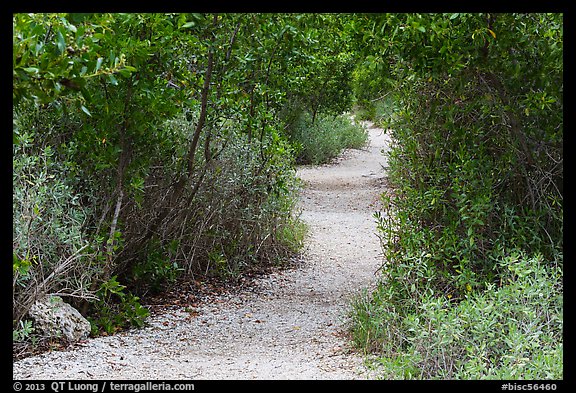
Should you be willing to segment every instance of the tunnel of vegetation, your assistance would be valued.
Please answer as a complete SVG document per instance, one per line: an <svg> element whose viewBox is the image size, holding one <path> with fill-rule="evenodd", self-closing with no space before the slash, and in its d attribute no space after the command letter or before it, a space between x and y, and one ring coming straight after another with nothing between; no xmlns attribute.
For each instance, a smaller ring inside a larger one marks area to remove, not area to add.
<svg viewBox="0 0 576 393"><path fill-rule="evenodd" d="M24 342L34 334L26 312L44 294L59 294L91 320L94 334L143 324L148 312L140 303L141 296L162 291L180 279L233 278L266 265L282 263L301 248L304 229L294 213L298 189L294 164L327 162L345 147L362 147L367 134L347 117L350 111L389 130L393 141L387 170L390 189L383 191L384 210L375 214L384 257L378 288L353 301L350 330L357 345L377 355L386 378L562 378L563 232L563 15L557 14L13 14L13 338Z"/></svg>

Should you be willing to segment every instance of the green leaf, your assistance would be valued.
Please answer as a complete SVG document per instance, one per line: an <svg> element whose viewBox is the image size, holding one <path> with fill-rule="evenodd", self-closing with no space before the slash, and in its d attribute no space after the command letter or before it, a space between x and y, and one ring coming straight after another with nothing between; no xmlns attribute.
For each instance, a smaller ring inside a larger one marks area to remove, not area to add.
<svg viewBox="0 0 576 393"><path fill-rule="evenodd" d="M190 28L195 26L197 24L193 21L189 21L191 22L188 22L182 25L181 28Z"/></svg>
<svg viewBox="0 0 576 393"><path fill-rule="evenodd" d="M91 117L92 116L89 110L83 105L81 105L81 110L89 116Z"/></svg>
<svg viewBox="0 0 576 393"><path fill-rule="evenodd" d="M26 67L28 68L23 68L24 71L28 73L35 74L39 72L39 69L36 67Z"/></svg>
<svg viewBox="0 0 576 393"><path fill-rule="evenodd" d="M63 34L62 35L61 31L58 31L56 35L57 41L57 47L60 54L63 54L65 50L66 46L65 40Z"/></svg>
<svg viewBox="0 0 576 393"><path fill-rule="evenodd" d="M40 53L43 48L44 44L42 42L38 42L37 44L36 42L34 54L36 57Z"/></svg>
<svg viewBox="0 0 576 393"><path fill-rule="evenodd" d="M130 71L124 68L125 69L121 69L117 72L122 76L125 77L129 77L131 73Z"/></svg>
<svg viewBox="0 0 576 393"><path fill-rule="evenodd" d="M423 26L418 26L417 29L422 32L425 33L426 31L425 27Z"/></svg>
<svg viewBox="0 0 576 393"><path fill-rule="evenodd" d="M110 74L108 77L109 80L111 84L115 86L118 85L118 81L117 80L113 74Z"/></svg>
<svg viewBox="0 0 576 393"><path fill-rule="evenodd" d="M97 73L100 68L102 64L103 60L103 58L101 57L99 57L96 62L96 64L94 72Z"/></svg>
<svg viewBox="0 0 576 393"><path fill-rule="evenodd" d="M68 30L74 33L78 32L77 31L77 30L76 26L72 24L68 24Z"/></svg>
<svg viewBox="0 0 576 393"><path fill-rule="evenodd" d="M454 13L450 16L450 20L452 20L458 17L459 15L459 13Z"/></svg>

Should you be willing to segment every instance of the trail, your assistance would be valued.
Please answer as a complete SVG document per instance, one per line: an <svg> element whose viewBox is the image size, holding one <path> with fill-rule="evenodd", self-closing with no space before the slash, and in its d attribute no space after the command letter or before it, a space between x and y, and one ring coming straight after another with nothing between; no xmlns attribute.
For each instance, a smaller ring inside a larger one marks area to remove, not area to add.
<svg viewBox="0 0 576 393"><path fill-rule="evenodd" d="M147 380L172 379L193 380L208 379L367 379L371 376L364 366L362 356L351 349L344 333L345 319L352 295L376 282L375 272L380 265L380 244L375 232L374 212L381 192L386 158L381 152L389 144L382 129L369 128L370 145L364 150L348 150L331 165L299 167L298 174L305 184L299 203L302 210L302 218L309 226L310 231L302 263L298 268L276 272L258 280L255 288L237 293L225 293L213 301L193 309L189 306L174 307L150 318L148 326L139 330L132 330L111 336L94 338L70 350L49 352L13 363L13 379Z"/></svg>

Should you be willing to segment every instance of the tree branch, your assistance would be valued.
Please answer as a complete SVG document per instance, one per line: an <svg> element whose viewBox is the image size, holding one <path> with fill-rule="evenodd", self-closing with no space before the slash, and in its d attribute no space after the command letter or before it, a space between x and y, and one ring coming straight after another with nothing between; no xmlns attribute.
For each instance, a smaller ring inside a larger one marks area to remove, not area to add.
<svg viewBox="0 0 576 393"><path fill-rule="evenodd" d="M201 96L201 110L200 114L189 150L188 154L187 173L189 179L192 175L195 164L195 155L200 135L204 126L206 118L207 110L208 96L214 61L214 50L215 36L213 33L208 53L208 59ZM218 19L218 15L216 13L213 18L213 27L216 27Z"/></svg>

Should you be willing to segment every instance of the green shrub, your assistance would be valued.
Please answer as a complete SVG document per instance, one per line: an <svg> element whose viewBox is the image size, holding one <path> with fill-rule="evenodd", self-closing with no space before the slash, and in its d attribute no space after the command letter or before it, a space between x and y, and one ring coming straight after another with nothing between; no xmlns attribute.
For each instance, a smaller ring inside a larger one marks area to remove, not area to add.
<svg viewBox="0 0 576 393"><path fill-rule="evenodd" d="M396 14L384 17L382 31L393 32L386 52L398 83L389 103L381 102L382 119L391 129L392 144L388 157L390 187L383 196L384 210L375 215L384 253L381 281L375 291L355 300L351 327L356 343L378 356L383 378L455 379L504 378L562 378L562 302L563 186L562 151L558 142L562 140L562 16L550 14L527 15L457 14L446 15ZM376 113L377 102L370 101L370 110ZM397 30L399 22L413 28ZM514 255L515 250L523 250L526 254Z"/></svg>
<svg viewBox="0 0 576 393"><path fill-rule="evenodd" d="M80 197L74 190L74 172L70 168L70 163L59 159L55 148L50 145L42 145L36 140L41 138L30 125L30 118L34 117L33 113L24 112L15 115L15 123L20 129L20 143L13 145L13 321L18 324L34 302L47 293L57 293L62 296L71 295L77 298L90 295L86 289L95 270L89 262L88 239L83 230L89 212L80 204Z"/></svg>
<svg viewBox="0 0 576 393"><path fill-rule="evenodd" d="M502 251L520 248L532 253L542 253L546 260L554 261L562 245L562 189L553 185L561 183L562 169L555 164L556 148L549 144L549 158L533 164L530 173L508 125L510 114L490 96L493 86L487 85L485 72L478 69L468 69L453 76L447 76L441 81L418 81L407 87L400 106L389 106L396 109L389 117L393 119L392 133L393 143L389 155L389 179L394 188L394 199L387 202L386 222L379 225L380 232L390 241L385 243L385 256L387 260L397 260L413 254L423 253L431 256L429 261L437 270L435 287L442 288L447 285L457 299L467 293L467 286L476 287L493 280L498 273L493 264ZM544 175L544 168L554 166L554 170ZM535 183L534 177L545 176Z"/></svg>
<svg viewBox="0 0 576 393"><path fill-rule="evenodd" d="M313 123L312 117L305 112L301 112L300 116L290 130L290 139L297 148L298 153L297 158L297 162L303 164L321 164L326 163L340 154L343 150L348 148L359 149L365 146L368 140L368 135L366 130L361 125L354 123L347 115L318 115Z"/></svg>
<svg viewBox="0 0 576 393"><path fill-rule="evenodd" d="M13 330L13 342L24 342L30 338L35 329L33 326L32 321L28 320L21 320L18 324L18 328Z"/></svg>
<svg viewBox="0 0 576 393"><path fill-rule="evenodd" d="M373 103L374 108L374 112L371 119L380 127L386 129L390 128L397 119L396 117L399 112L400 100L397 94L390 92Z"/></svg>
<svg viewBox="0 0 576 393"><path fill-rule="evenodd" d="M206 239L203 243L207 247L205 256L210 256L207 261L218 261L225 266L224 270L220 267L216 271L226 271L234 275L246 270L257 269L262 265L279 262L296 251L300 242L298 232L299 221L293 216L296 200L297 182L293 166L292 151L288 144L277 135L275 131L270 130L271 135L260 143L247 143L244 135L238 134L232 136L228 144L228 149L219 157L215 167L210 171L208 181L209 187L199 193L197 203L197 210L206 210L205 217L212 217L207 223ZM268 159L262 158L262 151Z"/></svg>
<svg viewBox="0 0 576 393"><path fill-rule="evenodd" d="M193 175L190 188L185 190L177 202L166 197L166 189L175 173L181 170L180 150L186 139L193 132L194 122L183 115L166 121L163 132L174 142L166 145L160 155L168 158L158 162L147 178L141 205L126 209L126 224L123 232L127 239L123 251L123 259L127 262L118 273L119 278L139 295L151 290L160 290L179 277L211 277L216 276L235 279L245 271L280 262L301 246L299 222L293 213L295 207L297 186L291 148L271 126L261 139L252 138L236 128L236 124L229 122L222 124L213 139L214 158L208 163L203 155L197 155L198 172ZM163 212L168 213L154 230L155 236L144 240L142 234L148 232L152 221ZM200 146L205 143L205 135L199 141Z"/></svg>
<svg viewBox="0 0 576 393"><path fill-rule="evenodd" d="M379 354L377 363L381 372L381 377L387 379L563 379L562 347L563 339L563 310L562 273L559 268L552 268L538 256L529 257L523 254L514 254L500 259L499 266L504 272L499 283L486 285L486 289L479 291L472 290L460 303L455 303L449 295L430 290L417 292L417 307L407 307L388 286L387 281L382 281L371 297L364 296L356 299L353 311L355 341L361 346L370 348Z"/></svg>
<svg viewBox="0 0 576 393"><path fill-rule="evenodd" d="M102 283L96 294L98 299L92 305L92 310L91 314L88 318L92 326L92 334L97 335L104 331L107 334L111 334L121 329L132 327L143 327L145 320L149 315L149 311L141 305L138 297L130 293L125 292L126 286L119 283L116 276L114 276Z"/></svg>
<svg viewBox="0 0 576 393"><path fill-rule="evenodd" d="M147 291L147 289L137 287L144 286L154 293L159 292L168 285L173 284L183 270L177 262L173 261L173 256L177 254L178 242L173 240L166 248L161 247L159 241L153 238L148 245L149 249L146 252L146 257L141 263L134 265L130 274L130 281L134 284L132 289L142 293Z"/></svg>
<svg viewBox="0 0 576 393"><path fill-rule="evenodd" d="M433 94L441 89L426 81L394 114L393 145L389 155L389 178L394 187L387 195L383 195L384 212L375 214L385 256L382 280L375 292L357 300L351 330L358 344L380 355L384 378L465 378L561 378L561 309L562 225L561 188L533 188L526 180L510 132L495 131L507 123L506 113L484 96L454 105L459 95L473 96L472 92L485 88L479 81L484 77L474 71L460 75L461 80L448 78L443 83L454 87L441 95ZM535 274L532 278L511 276L508 268L515 265L527 264ZM541 254L545 257L507 257L515 249L526 250L527 255ZM534 292L553 300L551 304L533 297ZM552 315L536 322L525 315ZM528 203L531 193L541 196L534 204ZM562 175L559 171L550 183L558 182ZM542 168L552 163L542 161Z"/></svg>

